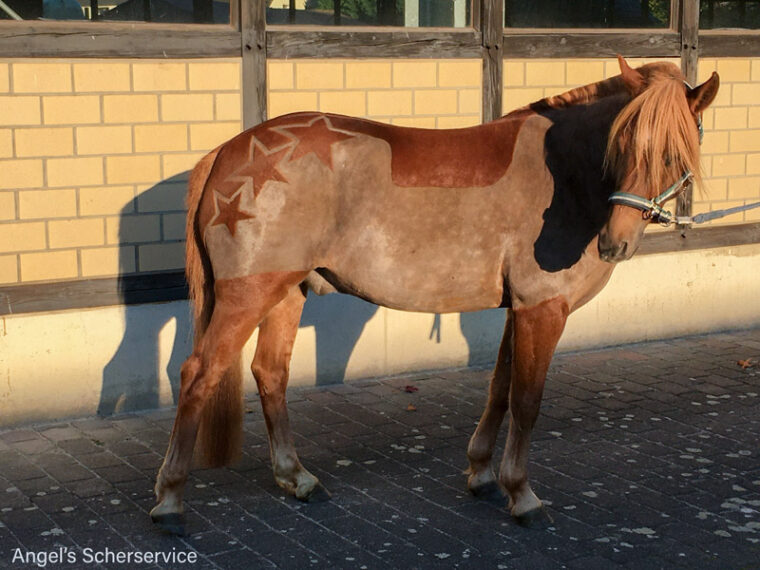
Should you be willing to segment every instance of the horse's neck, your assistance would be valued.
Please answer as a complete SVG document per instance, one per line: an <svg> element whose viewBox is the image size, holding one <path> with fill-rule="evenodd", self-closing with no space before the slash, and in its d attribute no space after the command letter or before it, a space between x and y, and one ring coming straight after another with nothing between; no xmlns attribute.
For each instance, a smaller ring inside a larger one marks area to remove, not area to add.
<svg viewBox="0 0 760 570"><path fill-rule="evenodd" d="M609 176L605 176L603 164L607 139L613 120L625 103L621 97L617 102L606 98L594 103L537 111L552 121L544 140L546 165L552 176L552 194L550 206L542 212L542 224L540 234L534 245L534 256L545 271L557 271L571 268L582 256L588 245L600 231L605 221L608 208L607 200L614 186Z"/></svg>
<svg viewBox="0 0 760 570"><path fill-rule="evenodd" d="M614 119L626 103L627 98L623 95L607 97L589 104L570 106L559 109L549 109L540 113L550 119L553 123L547 132L545 140L545 152L547 165L556 178L562 179L567 183L574 181L572 190L585 199L603 196L605 200L611 190L610 182L605 175L603 166L608 137Z"/></svg>

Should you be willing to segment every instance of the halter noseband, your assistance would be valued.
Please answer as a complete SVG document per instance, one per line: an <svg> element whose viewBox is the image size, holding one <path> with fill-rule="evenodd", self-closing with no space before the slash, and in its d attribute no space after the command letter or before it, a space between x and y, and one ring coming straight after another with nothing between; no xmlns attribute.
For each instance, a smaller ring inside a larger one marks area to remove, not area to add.
<svg viewBox="0 0 760 570"><path fill-rule="evenodd" d="M674 221L675 217L670 211L663 209L662 204L666 201L675 197L684 190L688 182L693 176L692 171L686 171L677 181L663 192L653 199L649 199L638 196L634 194L623 192L616 192L611 195L608 200L610 203L623 205L635 208L641 210L643 218L649 220L668 226Z"/></svg>
<svg viewBox="0 0 760 570"><path fill-rule="evenodd" d="M608 200L611 203L632 207L641 210L643 219L651 220L665 226L669 225L675 220L675 216L669 211L664 209L661 205L666 201L675 197L686 188L688 182L693 177L693 173L687 170L676 182L653 199L646 198L633 194L625 192L615 192L611 194ZM697 126L699 134L699 143L702 144L704 133L701 116L697 114ZM687 88L692 89L690 85L684 81Z"/></svg>

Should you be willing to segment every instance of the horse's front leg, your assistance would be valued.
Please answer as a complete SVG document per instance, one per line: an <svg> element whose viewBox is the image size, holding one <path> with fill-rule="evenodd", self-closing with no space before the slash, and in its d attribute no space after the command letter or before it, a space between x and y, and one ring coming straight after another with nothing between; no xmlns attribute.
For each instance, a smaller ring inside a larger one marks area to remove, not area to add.
<svg viewBox="0 0 760 570"><path fill-rule="evenodd" d="M499 498L503 496L496 480L492 465L493 452L499 429L509 406L509 398L513 334L512 315L507 313L505 328L500 347L497 360L490 383L487 403L477 427L470 440L467 451L467 455L469 463L468 474L468 487L471 493L478 497L489 498Z"/></svg>
<svg viewBox="0 0 760 570"><path fill-rule="evenodd" d="M558 297L543 302L533 307L513 310L514 326L514 335L510 393L509 399L510 421L507 442L498 478L510 496L511 513L519 523L529 526L543 524L550 520L540 500L533 492L528 481L527 464L531 432L538 415L546 376L552 356L562 332L569 312L568 305L564 298Z"/></svg>

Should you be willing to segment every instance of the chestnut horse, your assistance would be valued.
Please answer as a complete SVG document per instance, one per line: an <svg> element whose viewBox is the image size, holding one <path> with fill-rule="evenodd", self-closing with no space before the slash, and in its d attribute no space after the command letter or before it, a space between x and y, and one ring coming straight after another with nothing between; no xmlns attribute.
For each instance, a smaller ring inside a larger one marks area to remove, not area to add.
<svg viewBox="0 0 760 570"><path fill-rule="evenodd" d="M537 102L488 124L454 131L405 128L331 114L301 113L275 118L240 134L200 160L189 180L187 236L187 275L195 305L196 336L193 353L183 365L178 407L169 447L156 484L157 506L150 512L155 523L172 532L183 532L183 492L197 438L209 465L220 466L233 460L241 438L242 408L240 350L258 325L260 335L251 368L258 386L268 433L274 477L279 486L303 501L329 496L316 477L301 465L293 444L285 398L291 353L307 291L348 293L389 308L442 313L508 307L507 321L484 412L468 446L468 489L477 495L502 489L509 495L511 514L522 524L542 523L548 517L527 478L528 449L549 364L569 314L595 296L606 284L615 263L633 255L649 219L639 209L607 202L614 190L650 199L687 172L699 173L698 117L718 93L717 74L695 89L687 86L679 69L670 63L649 64L634 70L620 57L621 75ZM497 478L490 463L497 434L507 410L510 420L506 447Z"/></svg>

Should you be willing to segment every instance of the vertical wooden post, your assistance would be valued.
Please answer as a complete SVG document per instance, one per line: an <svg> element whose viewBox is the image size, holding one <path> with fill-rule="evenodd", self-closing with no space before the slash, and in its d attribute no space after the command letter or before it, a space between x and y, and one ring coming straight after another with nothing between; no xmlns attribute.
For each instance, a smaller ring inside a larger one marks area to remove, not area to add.
<svg viewBox="0 0 760 570"><path fill-rule="evenodd" d="M267 116L266 105L266 0L240 0L240 17L242 48L242 85L243 127L248 129L266 120Z"/></svg>
<svg viewBox="0 0 760 570"><path fill-rule="evenodd" d="M479 26L482 36L483 79L482 94L482 119L484 123L494 120L502 116L503 72L503 39L504 27L503 0L482 0Z"/></svg>
<svg viewBox="0 0 760 570"><path fill-rule="evenodd" d="M698 58L699 0L682 0L680 12L681 52L681 68L686 79L692 86L696 85L697 78ZM689 216L692 212L693 185L689 184L677 200L676 212L677 216ZM687 229L688 225L678 225L682 232Z"/></svg>
<svg viewBox="0 0 760 570"><path fill-rule="evenodd" d="M99 11L98 0L90 0L90 20L95 21L99 20Z"/></svg>

